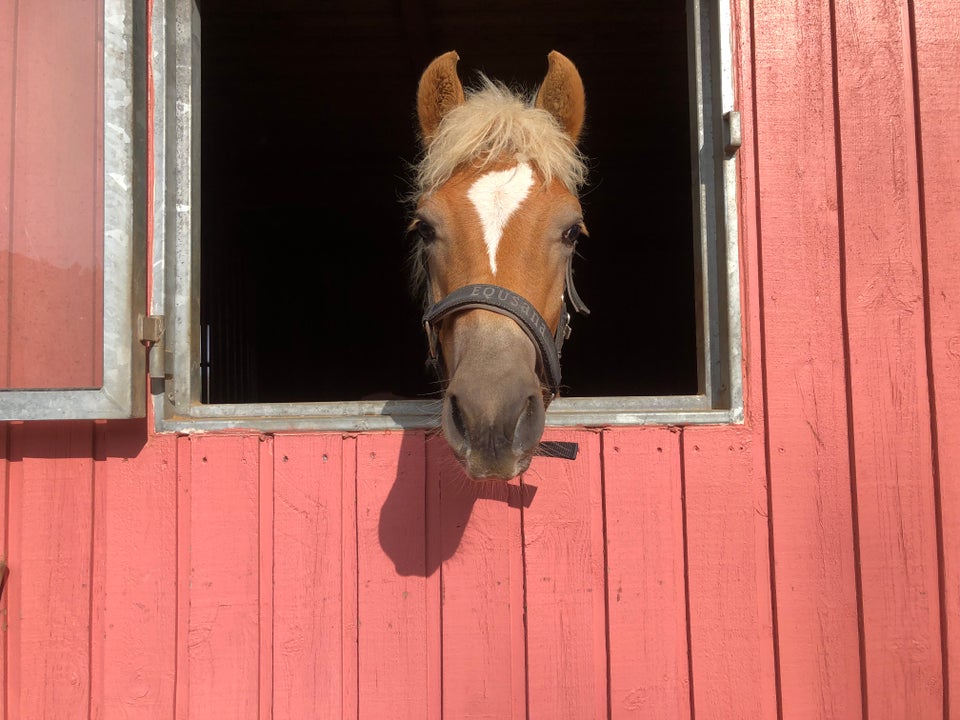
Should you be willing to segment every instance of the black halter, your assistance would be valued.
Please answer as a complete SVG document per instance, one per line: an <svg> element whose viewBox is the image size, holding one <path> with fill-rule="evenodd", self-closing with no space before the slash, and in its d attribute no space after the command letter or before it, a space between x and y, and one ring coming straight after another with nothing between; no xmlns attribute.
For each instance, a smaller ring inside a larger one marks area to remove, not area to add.
<svg viewBox="0 0 960 720"><path fill-rule="evenodd" d="M566 271L566 284L559 323L555 334L551 335L547 323L531 303L509 289L490 284L471 284L455 290L426 310L423 321L428 340L430 362L439 367L438 337L440 324L445 317L469 309L484 309L512 318L530 338L536 348L540 373L551 392L551 400L559 394L561 383L560 357L563 343L570 335L570 316L566 302L567 298L575 311L583 315L588 315L590 311L582 301L573 283L572 256Z"/></svg>

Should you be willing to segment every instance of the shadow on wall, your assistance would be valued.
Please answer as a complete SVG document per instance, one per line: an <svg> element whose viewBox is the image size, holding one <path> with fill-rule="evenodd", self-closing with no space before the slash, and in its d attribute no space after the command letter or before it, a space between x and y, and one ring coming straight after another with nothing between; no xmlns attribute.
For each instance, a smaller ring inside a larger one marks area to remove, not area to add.
<svg viewBox="0 0 960 720"><path fill-rule="evenodd" d="M26 458L60 459L69 458L92 458L97 461L109 458L136 458L146 446L149 438L146 418L99 421L31 421L14 424L6 424L0 431L9 433L5 447L0 437L0 458L16 463Z"/></svg>
<svg viewBox="0 0 960 720"><path fill-rule="evenodd" d="M537 491L535 486L514 480L507 484L499 481L475 482L466 476L443 438L437 435L428 437L424 444L422 436L416 433L409 433L404 436L395 480L381 508L378 527L380 545L395 567L398 575L428 577L457 552L476 502L497 502L506 503L520 513L520 506L529 507Z"/></svg>

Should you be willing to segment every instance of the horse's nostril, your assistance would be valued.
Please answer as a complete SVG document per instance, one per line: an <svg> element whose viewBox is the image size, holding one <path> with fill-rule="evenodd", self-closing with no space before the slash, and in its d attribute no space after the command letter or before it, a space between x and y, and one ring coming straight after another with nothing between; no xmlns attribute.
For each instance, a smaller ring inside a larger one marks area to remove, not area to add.
<svg viewBox="0 0 960 720"><path fill-rule="evenodd" d="M456 395L450 395L449 398L451 419L458 434L466 441L467 439L467 430L466 425L460 406L458 399Z"/></svg>
<svg viewBox="0 0 960 720"><path fill-rule="evenodd" d="M536 405L539 399L537 396L531 395L527 397L527 402L525 408L525 416L529 417L533 415L535 411Z"/></svg>
<svg viewBox="0 0 960 720"><path fill-rule="evenodd" d="M515 450L522 453L528 451L538 443L543 429L543 406L539 396L531 395L526 398L522 411L516 421L513 437L513 445Z"/></svg>
<svg viewBox="0 0 960 720"><path fill-rule="evenodd" d="M517 429L518 431L526 425L532 418L534 413L536 398L533 396L528 396L519 417L517 421Z"/></svg>

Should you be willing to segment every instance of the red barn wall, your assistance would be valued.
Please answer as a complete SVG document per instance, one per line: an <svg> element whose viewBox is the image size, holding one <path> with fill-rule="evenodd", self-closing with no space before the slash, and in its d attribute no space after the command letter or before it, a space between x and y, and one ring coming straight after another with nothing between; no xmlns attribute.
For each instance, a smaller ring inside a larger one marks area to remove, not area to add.
<svg viewBox="0 0 960 720"><path fill-rule="evenodd" d="M441 440L420 433L154 435L145 422L6 423L0 427L5 557L11 571L2 598L3 718L466 718L940 718L960 715L960 359L960 81L960 22L947 1L783 2L733 2L736 83L745 139L738 159L746 421L742 426L654 427L550 432L582 446L576 463L538 459L525 479L529 487L489 496L466 491ZM14 52L23 52L20 24L0 22L0 152L10 153Z"/></svg>

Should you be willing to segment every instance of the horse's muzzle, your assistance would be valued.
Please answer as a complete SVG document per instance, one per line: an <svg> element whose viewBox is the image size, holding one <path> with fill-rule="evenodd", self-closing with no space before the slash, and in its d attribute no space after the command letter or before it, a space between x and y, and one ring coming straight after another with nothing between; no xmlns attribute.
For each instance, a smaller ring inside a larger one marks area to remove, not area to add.
<svg viewBox="0 0 960 720"><path fill-rule="evenodd" d="M510 479L525 471L538 447L545 426L545 408L542 387L535 369L535 352L527 336L508 319L480 311L473 311L481 317L468 318L457 328L464 351L458 354L445 395L442 413L442 427L447 440L469 475L475 479L490 478Z"/></svg>
<svg viewBox="0 0 960 720"><path fill-rule="evenodd" d="M542 396L537 385L534 394L513 394L491 412L490 405L472 393L458 393L455 387L451 387L444 401L443 426L448 441L469 475L476 479L496 478L507 480L526 471L538 446L545 425L545 411Z"/></svg>

